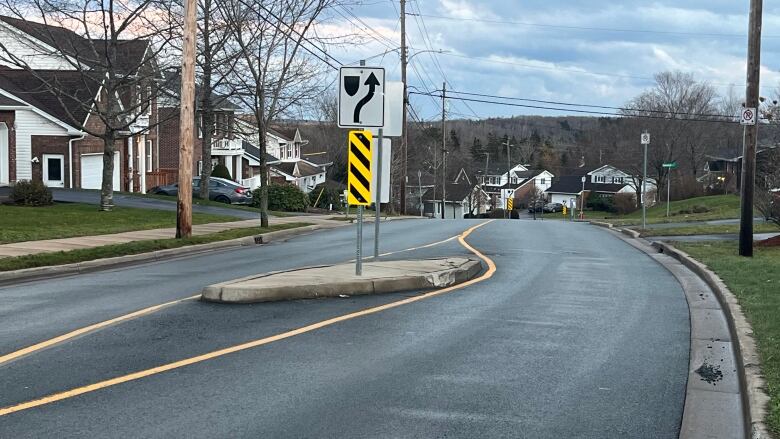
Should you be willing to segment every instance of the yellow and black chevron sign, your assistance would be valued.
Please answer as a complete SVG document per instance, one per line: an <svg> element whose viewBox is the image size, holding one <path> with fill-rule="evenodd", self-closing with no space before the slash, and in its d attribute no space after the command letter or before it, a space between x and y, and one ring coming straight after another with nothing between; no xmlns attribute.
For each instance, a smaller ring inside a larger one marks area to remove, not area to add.
<svg viewBox="0 0 780 439"><path fill-rule="evenodd" d="M372 190L371 186L372 178L372 154L371 150L373 134L369 131L349 131L348 177L348 204L366 206L370 204L372 199Z"/></svg>

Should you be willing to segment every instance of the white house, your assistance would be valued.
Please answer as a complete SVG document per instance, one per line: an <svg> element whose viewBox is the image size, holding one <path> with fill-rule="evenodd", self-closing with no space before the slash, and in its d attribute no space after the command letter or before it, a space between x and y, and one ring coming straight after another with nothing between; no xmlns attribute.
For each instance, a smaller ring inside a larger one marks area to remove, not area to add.
<svg viewBox="0 0 780 439"><path fill-rule="evenodd" d="M571 200L575 200L578 206L583 192L592 193L608 196L624 193L631 194L636 194L635 186L635 179L629 174L611 165L606 165L590 170L583 169L570 175L558 177L546 191L549 202L569 205ZM654 180L648 179L647 189L648 193L655 192L656 185Z"/></svg>

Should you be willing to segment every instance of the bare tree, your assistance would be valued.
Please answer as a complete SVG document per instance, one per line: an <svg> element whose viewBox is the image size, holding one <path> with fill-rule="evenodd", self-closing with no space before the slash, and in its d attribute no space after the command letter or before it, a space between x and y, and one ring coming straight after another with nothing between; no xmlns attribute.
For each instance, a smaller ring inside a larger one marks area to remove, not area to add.
<svg viewBox="0 0 780 439"><path fill-rule="evenodd" d="M160 78L157 58L172 39L173 34L170 24L170 10L166 0L1 0L0 7L1 12L8 17L5 21L26 30L15 43L25 45L25 54L36 53L31 56L22 56L13 48L0 43L0 60L8 65L27 72L40 83L35 92L53 95L68 116L68 123L89 135L102 139L104 147L101 192L101 210L110 210L113 204L113 186L114 154L117 148L117 142L131 135L131 129L149 130L154 125L145 120ZM60 62L60 73L42 69L36 63L38 55L55 58ZM26 37L31 34L44 46ZM89 115L86 119L79 116L85 113Z"/></svg>
<svg viewBox="0 0 780 439"><path fill-rule="evenodd" d="M334 4L336 0L278 0L258 2L249 0L231 0L222 6L224 19L241 54L230 82L234 95L249 112L257 130L256 134L260 151L260 169L262 182L260 204L262 226L268 227L268 171L266 162L267 128L282 115L301 105L314 101L325 90L319 65L302 46L313 44L309 34L317 19L324 10Z"/></svg>
<svg viewBox="0 0 780 439"><path fill-rule="evenodd" d="M771 221L780 226L780 148L775 148L761 152L762 157L757 161L756 184L756 207L762 214L766 220Z"/></svg>

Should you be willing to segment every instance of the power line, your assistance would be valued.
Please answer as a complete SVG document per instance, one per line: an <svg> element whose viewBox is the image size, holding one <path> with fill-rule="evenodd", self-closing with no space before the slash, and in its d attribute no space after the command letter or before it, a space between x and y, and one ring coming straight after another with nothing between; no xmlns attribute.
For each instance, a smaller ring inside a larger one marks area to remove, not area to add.
<svg viewBox="0 0 780 439"><path fill-rule="evenodd" d="M588 110L580 110L576 109L524 104L470 98L450 96L446 96L447 99L454 99L478 103L490 104L525 108L538 109L596 115L618 117L644 118L649 119L674 120L685 121L705 122L728 123L740 123L732 119L732 120L701 119L693 118L677 118L644 114L634 115L628 115L617 113L613 113ZM436 98L442 98L442 95L431 95ZM410 94L415 94L420 95L424 93L410 92Z"/></svg>
<svg viewBox="0 0 780 439"><path fill-rule="evenodd" d="M462 92L450 90L451 93L488 98L493 98L518 101L567 106L586 108L602 109L606 109L630 112L638 112L662 114L689 115L707 117L735 118L735 115L710 114L672 111L637 109L639 108L620 107L585 104L571 103L556 101L539 100L535 99L502 96L496 95Z"/></svg>
<svg viewBox="0 0 780 439"><path fill-rule="evenodd" d="M458 21L481 22L495 24L503 24L554 29L589 31L611 32L645 34L676 35L690 36L717 37L747 38L747 35L743 34L709 33L674 31L639 29L612 28L604 27L570 26L517 21L486 19L446 16L426 14L409 14L418 16L447 20ZM765 35L763 38L773 39L780 38L778 35Z"/></svg>

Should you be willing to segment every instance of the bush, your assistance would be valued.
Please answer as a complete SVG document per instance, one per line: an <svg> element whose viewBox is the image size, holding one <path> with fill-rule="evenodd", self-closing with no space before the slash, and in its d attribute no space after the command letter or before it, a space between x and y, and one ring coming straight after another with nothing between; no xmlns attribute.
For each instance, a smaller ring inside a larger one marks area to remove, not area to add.
<svg viewBox="0 0 780 439"><path fill-rule="evenodd" d="M588 197L586 204L586 208L593 210L600 211L604 211L612 213L617 212L612 198L608 197L603 197L596 195Z"/></svg>
<svg viewBox="0 0 780 439"><path fill-rule="evenodd" d="M223 178L225 179L232 180L230 173L226 166L221 164L217 164L213 169L211 175L211 177Z"/></svg>
<svg viewBox="0 0 780 439"><path fill-rule="evenodd" d="M298 187L287 184L272 184L267 187L268 193L268 210L291 212L300 212L305 210L308 205L309 198ZM260 207L261 193L263 187L253 190L253 206Z"/></svg>
<svg viewBox="0 0 780 439"><path fill-rule="evenodd" d="M505 218L506 214L505 215L505 210L501 208L497 208L492 210L487 214L489 214L489 218L496 219L500 219Z"/></svg>
<svg viewBox="0 0 780 439"><path fill-rule="evenodd" d="M331 203L336 210L341 204L340 197L342 192L337 189L338 188L326 186L325 184L321 184L309 193L309 206L317 208L322 208L327 209ZM319 196L319 201L317 205L314 204L317 200ZM321 191L322 195L320 196Z"/></svg>
<svg viewBox="0 0 780 439"><path fill-rule="evenodd" d="M53 198L50 189L44 185L41 181L19 181L13 186L10 197L12 201L16 204L27 206L44 206L53 204Z"/></svg>
<svg viewBox="0 0 780 439"><path fill-rule="evenodd" d="M635 196L632 194L624 193L616 194L613 199L613 203L616 214L624 215L635 211L637 208Z"/></svg>

